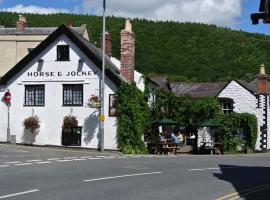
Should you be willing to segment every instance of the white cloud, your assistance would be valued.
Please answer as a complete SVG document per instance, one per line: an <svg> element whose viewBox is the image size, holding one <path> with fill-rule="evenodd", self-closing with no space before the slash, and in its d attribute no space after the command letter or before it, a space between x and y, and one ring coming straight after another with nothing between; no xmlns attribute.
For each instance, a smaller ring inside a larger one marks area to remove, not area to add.
<svg viewBox="0 0 270 200"><path fill-rule="evenodd" d="M10 8L4 8L0 10L3 11L11 12L26 13L35 13L42 14L59 13L69 13L70 11L66 9L59 9L48 7L41 7L33 5L25 6L22 4L20 4Z"/></svg>
<svg viewBox="0 0 270 200"><path fill-rule="evenodd" d="M234 26L237 22L237 18L241 16L242 12L242 4L245 0L107 0L107 14L110 15L135 18L144 18L156 20L170 20L184 22L200 22L210 24L214 24L224 26ZM103 14L102 13L102 0L83 0L83 8L85 13L91 13L99 15Z"/></svg>

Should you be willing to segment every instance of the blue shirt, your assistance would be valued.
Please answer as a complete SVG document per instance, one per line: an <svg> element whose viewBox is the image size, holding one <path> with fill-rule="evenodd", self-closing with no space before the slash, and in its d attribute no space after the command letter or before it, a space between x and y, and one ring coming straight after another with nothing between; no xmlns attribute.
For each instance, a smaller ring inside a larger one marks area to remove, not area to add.
<svg viewBox="0 0 270 200"><path fill-rule="evenodd" d="M171 135L171 139L172 143L177 144L179 144L179 140L178 139L175 135Z"/></svg>

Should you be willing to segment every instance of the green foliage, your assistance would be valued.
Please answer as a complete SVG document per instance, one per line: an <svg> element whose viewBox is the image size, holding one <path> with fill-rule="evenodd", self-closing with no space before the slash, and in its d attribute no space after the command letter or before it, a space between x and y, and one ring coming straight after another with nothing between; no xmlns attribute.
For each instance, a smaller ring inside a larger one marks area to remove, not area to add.
<svg viewBox="0 0 270 200"><path fill-rule="evenodd" d="M197 128L199 124L203 122L204 120L213 118L213 117L221 115L221 111L220 106L216 98L216 97L193 98L189 96L179 97L173 93L168 91L157 89L155 91L156 99L155 103L151 107L151 120L159 119L164 117L172 119L177 121L181 126L185 126L187 132L197 132Z"/></svg>
<svg viewBox="0 0 270 200"><path fill-rule="evenodd" d="M227 28L221 28L213 25L209 25L194 23L187 23L152 21L148 21L144 19L133 19L133 26L136 37L136 69L146 75L167 75L171 80L178 81L190 81L194 82L223 81L229 80L233 78L237 79L250 78L253 74L257 73L257 66L264 62L269 68L270 62L268 58L270 53L270 37L265 35L232 30ZM52 14L48 15L30 14L24 14L26 15L29 26L36 27L42 26L46 27L63 25L69 20L73 22L75 27L86 23L92 43L97 43L99 35L102 30L102 18L98 16L67 14ZM124 18L114 17L107 17L106 28L111 34L112 38L113 56L119 58L120 52L120 31L124 26ZM8 27L13 27L18 17L17 13L0 12L0 23Z"/></svg>
<svg viewBox="0 0 270 200"><path fill-rule="evenodd" d="M149 120L149 110L148 106L147 101L144 94L137 88L135 83L129 84L123 82L118 89L115 96L116 98L116 112L118 116L118 128L117 126L118 143L121 151L128 154L146 153L147 151L146 147L142 139L146 129L147 124Z"/></svg>
<svg viewBox="0 0 270 200"><path fill-rule="evenodd" d="M197 128L200 124L206 120L211 119L218 121L223 125L218 131L218 135L216 135L220 137L224 150L228 152L235 152L240 151L240 149L244 150L247 148L254 150L257 138L258 128L257 119L255 115L246 113L236 113L224 114L221 110L219 103L216 97L191 98L192 97L186 96L182 97L176 96L171 92L156 88L148 82L146 85L146 91L149 92L154 93L156 97L154 102L151 106L151 120L159 119L164 117L172 119L177 121L181 126L185 127L185 131L188 133L193 132L197 132ZM240 129L244 129L246 136L245 140L239 137L237 133L238 133Z"/></svg>
<svg viewBox="0 0 270 200"><path fill-rule="evenodd" d="M238 147L241 146L255 150L255 146L257 138L258 128L257 119L255 115L247 113L231 113L229 114L225 114L219 117L219 120L224 126L220 128L220 131L223 142L223 147L226 151L233 152L238 151ZM246 133L246 139L244 140L236 136L240 128L244 128Z"/></svg>

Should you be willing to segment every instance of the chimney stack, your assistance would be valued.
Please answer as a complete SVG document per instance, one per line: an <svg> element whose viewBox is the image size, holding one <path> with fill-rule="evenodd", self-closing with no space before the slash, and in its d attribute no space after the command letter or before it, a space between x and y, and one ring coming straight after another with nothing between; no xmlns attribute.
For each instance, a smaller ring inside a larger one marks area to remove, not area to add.
<svg viewBox="0 0 270 200"><path fill-rule="evenodd" d="M26 17L22 16L24 15L19 15L19 19L17 20L16 25L17 32L23 32L25 30L26 24Z"/></svg>
<svg viewBox="0 0 270 200"><path fill-rule="evenodd" d="M260 66L260 71L258 77L257 86L259 93L263 93L263 94L267 93L268 89L268 81L265 71L265 65L263 64L261 65Z"/></svg>
<svg viewBox="0 0 270 200"><path fill-rule="evenodd" d="M135 56L135 35L133 31L132 30L132 24L130 20L128 18L125 23L125 29L122 30L120 34L121 36L121 52L120 50L121 56L120 54L121 60L121 67L120 72L121 70L121 75L127 79L130 82L134 81L134 76Z"/></svg>
<svg viewBox="0 0 270 200"><path fill-rule="evenodd" d="M109 32L105 32L105 52L107 56L111 57L112 55L112 41L111 36ZM102 46L102 34L101 32L99 39L99 48L103 49Z"/></svg>

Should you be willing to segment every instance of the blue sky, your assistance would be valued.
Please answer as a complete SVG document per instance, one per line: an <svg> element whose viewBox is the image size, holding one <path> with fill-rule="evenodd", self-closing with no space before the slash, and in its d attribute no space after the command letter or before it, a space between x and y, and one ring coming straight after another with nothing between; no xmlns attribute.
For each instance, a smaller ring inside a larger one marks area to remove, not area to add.
<svg viewBox="0 0 270 200"><path fill-rule="evenodd" d="M115 15L115 16L144 18L158 20L172 20L182 22L186 21L199 22L221 26L229 27L235 29L240 29L244 31L262 33L270 35L270 24L251 25L250 14L258 11L260 0L146 0L107 0L107 11L109 15ZM0 0L0 10L8 11L44 13L62 12L92 14L101 15L102 9L102 0L23 0Z"/></svg>

